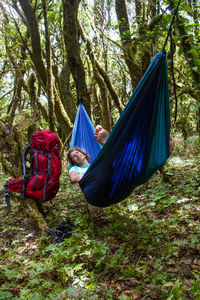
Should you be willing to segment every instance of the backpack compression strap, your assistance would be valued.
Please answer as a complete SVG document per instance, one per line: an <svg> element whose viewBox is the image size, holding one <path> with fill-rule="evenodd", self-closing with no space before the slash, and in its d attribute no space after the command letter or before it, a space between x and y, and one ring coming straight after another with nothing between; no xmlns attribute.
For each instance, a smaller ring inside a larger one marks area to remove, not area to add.
<svg viewBox="0 0 200 300"><path fill-rule="evenodd" d="M38 172L34 171L34 176L35 174L37 179L38 174L48 174L48 176L45 181L44 188L43 197L43 201L45 201L46 193L46 189L50 183L47 186L47 183L49 179L52 175L51 164L52 156L51 152L36 150L32 148L32 151L36 153L35 158L36 171L38 168L38 154L46 155L48 158L48 171L46 172Z"/></svg>
<svg viewBox="0 0 200 300"><path fill-rule="evenodd" d="M38 170L38 154L46 155L48 158L48 175L50 178L52 174L51 171L51 164L52 156L51 152L43 151L32 149L32 151L36 153L35 160L36 170ZM34 172L34 174L44 174L47 172Z"/></svg>

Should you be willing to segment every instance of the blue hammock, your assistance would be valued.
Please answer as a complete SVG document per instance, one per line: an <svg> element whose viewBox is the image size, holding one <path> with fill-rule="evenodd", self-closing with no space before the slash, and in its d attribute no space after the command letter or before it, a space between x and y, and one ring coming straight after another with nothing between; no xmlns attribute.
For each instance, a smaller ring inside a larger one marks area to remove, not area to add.
<svg viewBox="0 0 200 300"><path fill-rule="evenodd" d="M77 146L86 151L90 156L89 162L92 163L97 156L97 155L102 148L102 146L98 143L94 137L94 131L95 129L83 105L79 104L74 124L71 141L70 145L70 149L71 149L75 146ZM69 167L71 168L72 167L71 163L69 163Z"/></svg>
<svg viewBox="0 0 200 300"><path fill-rule="evenodd" d="M94 128L82 104L79 107L72 136L71 148L75 145L85 149L91 155L92 163L87 171L79 183L86 199L90 204L100 207L106 207L119 202L128 197L134 188L146 182L166 161L170 154L170 148L169 144L170 134L170 123L169 100L167 70L166 55L162 52L155 55L147 70L129 101L112 131L105 145L100 152L100 147L94 138ZM95 160L92 160L97 156Z"/></svg>

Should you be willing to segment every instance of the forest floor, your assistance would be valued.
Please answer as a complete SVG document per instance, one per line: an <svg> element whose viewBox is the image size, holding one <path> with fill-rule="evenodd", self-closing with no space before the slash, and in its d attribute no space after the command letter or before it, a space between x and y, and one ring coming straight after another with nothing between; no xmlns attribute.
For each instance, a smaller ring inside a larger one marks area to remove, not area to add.
<svg viewBox="0 0 200 300"><path fill-rule="evenodd" d="M103 209L92 207L85 200L78 186L69 184L67 171L64 165L61 180L61 189L54 200L44 204L47 223L50 228L54 228L64 220L70 220L73 224L72 236L57 244L52 244L53 237L47 234L41 235L36 225L27 216L15 201L12 202L12 213L8 214L3 197L3 186L6 176L1 173L0 232L0 299L29 299L33 300L54 299L131 299L178 299L200 299L200 192L199 177L200 155L197 150L197 146L193 140L185 144L177 139L175 148L167 163L169 182L164 182L159 171L145 184L135 189L129 198L119 204Z"/></svg>

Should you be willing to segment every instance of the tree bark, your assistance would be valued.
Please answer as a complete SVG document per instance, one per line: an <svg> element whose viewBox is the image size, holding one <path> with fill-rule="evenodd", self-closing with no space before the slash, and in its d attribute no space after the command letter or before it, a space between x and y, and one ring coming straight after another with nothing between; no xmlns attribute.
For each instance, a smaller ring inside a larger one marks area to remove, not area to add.
<svg viewBox="0 0 200 300"><path fill-rule="evenodd" d="M126 0L115 0L115 6L117 18L118 19L119 29L123 51L125 61L128 68L131 79L132 86L133 90L135 89L140 80L142 76L142 73L140 67L136 62L135 58L136 50L136 46L135 46L133 41L130 36L130 30L129 23L126 6L125 1Z"/></svg>
<svg viewBox="0 0 200 300"><path fill-rule="evenodd" d="M134 0L136 9L136 21L138 25L138 30L141 46L142 53L141 56L140 60L141 62L141 66L142 74L144 74L148 67L151 60L151 42L152 44L151 38L150 38L146 36L146 32L148 28L147 21L147 13L145 7L144 2L140 0ZM149 5L151 14L155 14L154 0L150 0ZM144 45L141 43L145 41L145 45Z"/></svg>
<svg viewBox="0 0 200 300"><path fill-rule="evenodd" d="M91 62L94 68L96 68L95 72L99 71L98 72L101 76L104 81L111 96L115 104L118 109L120 114L122 113L124 107L123 106L123 105L119 99L118 96L113 87L109 77L107 73L100 65L95 57L90 41L86 37L79 23L80 32L81 30L81 35L83 39L86 43L87 48L87 52Z"/></svg>
<svg viewBox="0 0 200 300"><path fill-rule="evenodd" d="M96 65L93 65L94 77L98 84L100 89L101 95L101 101L102 116L103 124L102 124L104 128L108 130L109 133L111 130L111 120L110 116L109 101L107 93L107 89L105 84L98 72L95 66Z"/></svg>
<svg viewBox="0 0 200 300"><path fill-rule="evenodd" d="M80 56L80 52L77 16L78 12L78 8L80 0L63 0L63 11L64 17L63 32L65 45L67 53L68 63L76 86L78 98L81 98L82 102L86 109L90 116L91 111L90 106L90 96L86 84L84 67Z"/></svg>
<svg viewBox="0 0 200 300"><path fill-rule="evenodd" d="M54 76L56 79L56 86L59 92L60 99L64 108L68 115L71 122L74 122L76 114L76 107L73 94L71 93L70 86L70 71L68 63L66 58L63 65L62 69L59 74L58 71L58 70L55 66L54 69Z"/></svg>
<svg viewBox="0 0 200 300"><path fill-rule="evenodd" d="M19 0L21 6L23 11L26 18L27 23L31 38L31 42L33 51L32 56L33 62L37 73L45 90L46 90L47 82L47 75L42 55L42 51L38 23L35 12L31 5L30 0Z"/></svg>
<svg viewBox="0 0 200 300"><path fill-rule="evenodd" d="M26 213L30 218L32 221L36 223L38 228L39 228L41 234L45 234L45 230L47 227L47 223L44 217L44 216L40 210L36 201L32 199L28 198L29 199L25 199L24 208L24 209Z"/></svg>
<svg viewBox="0 0 200 300"><path fill-rule="evenodd" d="M55 109L56 117L58 121L59 125L62 129L62 133L65 132L64 137L65 138L69 133L73 127L73 124L70 119L64 108L64 107L60 99L60 97L55 94Z"/></svg>
<svg viewBox="0 0 200 300"><path fill-rule="evenodd" d="M200 73L197 71L195 69L196 63L195 65L196 56L195 58L192 51L193 47L188 37L188 35L185 29L183 19L181 16L178 16L177 19L177 26L179 33L181 37L181 43L185 58L188 64L194 81L196 86L195 90L197 95L197 105L199 105L200 91ZM199 136L200 136L200 108L198 108L197 119L197 128Z"/></svg>
<svg viewBox="0 0 200 300"><path fill-rule="evenodd" d="M6 126L5 125L1 123L0 130L0 160L2 164L3 169L6 174L9 174L14 177L21 177L22 173L22 161L21 159L23 150L23 146L24 146L22 137L20 133L17 129L17 126L8 130Z"/></svg>

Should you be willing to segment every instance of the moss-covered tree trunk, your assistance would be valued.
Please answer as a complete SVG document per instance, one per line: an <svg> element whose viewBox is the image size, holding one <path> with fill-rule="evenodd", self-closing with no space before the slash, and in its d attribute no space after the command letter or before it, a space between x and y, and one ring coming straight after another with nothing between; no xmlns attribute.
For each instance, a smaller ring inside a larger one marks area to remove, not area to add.
<svg viewBox="0 0 200 300"><path fill-rule="evenodd" d="M67 113L72 123L75 119L76 111L76 107L73 94L72 93L70 87L70 71L69 66L67 61L67 57L65 57L62 69L61 68L60 74L58 71L56 67L54 67L54 74L56 81L57 86L56 86L59 92L59 96L63 105L63 106Z"/></svg>
<svg viewBox="0 0 200 300"><path fill-rule="evenodd" d="M111 127L110 108L108 94L108 90L115 104L119 111L119 113L121 113L123 109L123 105L119 99L115 91L107 73L100 65L95 57L90 41L86 37L81 27L80 26L81 35L87 46L87 52L93 67L94 75L94 77L99 86L101 93L101 99L100 103L102 115L103 124L102 124L110 133Z"/></svg>
<svg viewBox="0 0 200 300"><path fill-rule="evenodd" d="M131 79L132 86L133 90L135 89L140 80L142 76L142 73L139 65L136 61L136 46L131 38L129 22L127 12L125 0L115 0L115 5L116 13L118 21L120 37L121 37L121 42L125 61L128 68Z"/></svg>
<svg viewBox="0 0 200 300"><path fill-rule="evenodd" d="M183 50L186 62L187 62L191 72L193 81L195 86L194 93L196 94L197 104L198 109L197 112L197 129L200 137L200 109L199 105L200 93L200 76L198 58L199 60L199 55L195 52L194 51L195 46L193 41L194 40L189 37L189 33L187 32L186 25L187 24L184 18L179 14L178 14L176 19L176 23L178 31L180 38L181 46ZM193 1L194 9L192 15L195 23L198 27L199 18L198 20L199 13L197 12L196 1ZM169 8L174 9L175 5L173 0L169 3L171 4ZM199 38L198 34L196 37L197 41L198 44ZM199 48L200 47L196 48L199 52Z"/></svg>
<svg viewBox="0 0 200 300"><path fill-rule="evenodd" d="M136 14L136 21L138 26L138 30L141 46L142 49L141 54L142 52L141 56L140 61L141 59L141 67L142 73L146 73L145 72L149 65L151 58L151 53L150 48L151 43L147 37L146 34L147 28L148 30L147 21L147 15L146 6L145 6L143 1L139 0L134 0L135 4ZM155 10L153 1L150 1L150 5L151 11L154 11ZM142 42L145 41L145 45L143 47ZM149 43L146 42L148 41Z"/></svg>
<svg viewBox="0 0 200 300"><path fill-rule="evenodd" d="M22 159L23 144L23 140L19 132L14 128L10 128L10 130L7 129L6 126L1 123L0 126L0 159L4 172L14 177L21 177L22 171Z"/></svg>
<svg viewBox="0 0 200 300"><path fill-rule="evenodd" d="M46 90L47 82L47 76L46 69L44 63L42 52L41 42L39 30L38 23L34 8L31 6L31 2L26 0L19 0L19 2L25 15L28 28L30 33L31 38L32 50L33 48L32 54L32 58L36 71L45 90Z"/></svg>
<svg viewBox="0 0 200 300"><path fill-rule="evenodd" d="M28 198L29 199L25 199L25 202L23 207L25 212L34 223L36 223L37 226L40 231L41 234L45 234L45 230L48 226L44 216L41 211L41 207L40 209L36 201L32 199Z"/></svg>
<svg viewBox="0 0 200 300"><path fill-rule="evenodd" d="M86 83L84 67L80 55L80 50L79 39L78 24L77 17L79 4L80 0L63 0L63 12L64 16L63 23L64 21L63 28L63 35L67 54L68 62L76 87L77 91L78 97L80 97L89 115L91 111L90 106L90 95L88 91Z"/></svg>

